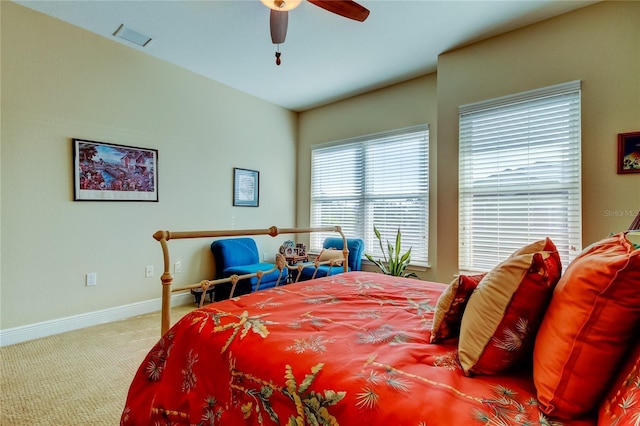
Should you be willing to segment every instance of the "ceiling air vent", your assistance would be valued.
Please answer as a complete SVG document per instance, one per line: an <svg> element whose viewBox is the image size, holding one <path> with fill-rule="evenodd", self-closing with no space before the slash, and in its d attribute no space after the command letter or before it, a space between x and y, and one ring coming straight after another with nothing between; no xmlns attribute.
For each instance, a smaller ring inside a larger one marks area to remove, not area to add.
<svg viewBox="0 0 640 426"><path fill-rule="evenodd" d="M120 25L117 29L112 35L138 45L144 47L151 42L152 38L143 34L133 30L124 26L124 24L120 24Z"/></svg>

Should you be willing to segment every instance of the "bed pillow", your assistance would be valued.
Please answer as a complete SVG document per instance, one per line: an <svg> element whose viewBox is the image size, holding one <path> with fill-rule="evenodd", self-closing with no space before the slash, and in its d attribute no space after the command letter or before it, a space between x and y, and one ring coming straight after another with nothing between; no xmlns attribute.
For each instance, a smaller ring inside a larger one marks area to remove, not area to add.
<svg viewBox="0 0 640 426"><path fill-rule="evenodd" d="M634 332L640 324L640 249L634 249L623 233L602 240L590 246L572 261L558 283L536 339L534 351L534 381L543 412L559 418L576 418L594 409L604 394L631 341Z"/></svg>
<svg viewBox="0 0 640 426"><path fill-rule="evenodd" d="M486 273L474 275L461 275L457 277L452 281L444 292L439 296L434 313L434 318L431 330L430 343L436 343L451 337L458 337L463 313L470 296Z"/></svg>
<svg viewBox="0 0 640 426"><path fill-rule="evenodd" d="M616 425L620 426L627 425L640 424L640 327L636 332L636 342L632 347L614 382L607 392L605 399L600 403L598 418L598 425L603 426Z"/></svg>
<svg viewBox="0 0 640 426"><path fill-rule="evenodd" d="M328 249L323 249L318 256L318 261L322 262L325 261L333 261L331 264L335 266L340 264L341 266L344 259L344 255L342 250L330 248Z"/></svg>
<svg viewBox="0 0 640 426"><path fill-rule="evenodd" d="M550 239L546 238L521 248L487 274L470 297L462 317L458 349L460 363L466 375L491 375L500 373L514 366L526 356L531 355L535 335L552 293L561 273L561 262L555 246Z"/></svg>

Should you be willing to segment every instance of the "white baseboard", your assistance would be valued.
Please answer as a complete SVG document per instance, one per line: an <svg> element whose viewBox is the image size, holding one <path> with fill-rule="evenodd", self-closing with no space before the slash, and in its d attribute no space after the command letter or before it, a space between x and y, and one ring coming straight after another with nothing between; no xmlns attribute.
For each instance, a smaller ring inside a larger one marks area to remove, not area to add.
<svg viewBox="0 0 640 426"><path fill-rule="evenodd" d="M8 329L4 330L0 330L0 346L6 346L26 341L87 327L120 320L161 310L161 298L146 301L72 316ZM188 293L172 294L171 306L178 306L194 302L192 295Z"/></svg>

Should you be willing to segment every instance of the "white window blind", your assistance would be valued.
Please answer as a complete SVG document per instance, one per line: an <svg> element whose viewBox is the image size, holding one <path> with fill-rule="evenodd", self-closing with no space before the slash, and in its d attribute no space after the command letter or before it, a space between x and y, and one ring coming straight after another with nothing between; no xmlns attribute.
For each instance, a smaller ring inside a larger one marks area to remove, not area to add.
<svg viewBox="0 0 640 426"><path fill-rule="evenodd" d="M362 238L365 243L365 252L377 257L382 255L373 231L374 224L381 233L385 249L387 239L394 244L397 230L402 230L402 252L412 248L412 263L427 263L428 257L428 125L415 127L313 147L312 152L311 193L311 223L313 227L340 225L348 238ZM327 235L314 233L310 242L311 250L320 250Z"/></svg>
<svg viewBox="0 0 640 426"><path fill-rule="evenodd" d="M492 100L459 107L459 267L461 271L488 271L524 245L548 237L553 241L559 252L564 268L576 256L581 247L581 102L580 82L576 81Z"/></svg>

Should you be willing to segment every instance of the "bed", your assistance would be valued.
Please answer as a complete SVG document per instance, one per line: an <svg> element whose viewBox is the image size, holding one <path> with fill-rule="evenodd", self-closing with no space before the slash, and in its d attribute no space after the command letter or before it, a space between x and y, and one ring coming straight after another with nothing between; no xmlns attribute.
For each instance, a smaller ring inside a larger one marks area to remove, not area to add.
<svg viewBox="0 0 640 426"><path fill-rule="evenodd" d="M573 391L568 390L561 395L545 395L541 404L539 389L548 379L535 377L535 364L547 358L553 324L545 324L547 314L564 311L552 306L559 286L568 287L558 276L553 285L545 284L547 297L538 322L535 350L531 348L515 363L499 371L488 371L481 358L470 370L463 367L461 347L467 325L459 320L457 325L465 330L446 329L441 339L434 339L434 316L442 323L441 307L450 292L447 315L471 311L472 297L460 298L464 286L475 280L476 290L496 276L493 272L464 281L458 276L450 283L429 282L362 271L353 271L307 281L283 285L199 307L182 318L165 332L143 360L132 382L122 414L121 425L396 425L426 426L479 424L498 425L637 425L640 421L640 405L627 407L628 398L640 398L640 332L640 304L633 303L615 307L630 313L620 340L612 343L623 348L608 357L613 359L603 381L595 370L597 394L577 416L572 405L561 400ZM628 249L628 263L614 273L630 284L619 288L626 296L640 300L640 249ZM553 255L545 258L538 253L549 251L550 240L536 245L536 254L529 257L546 271L544 275L530 265L523 275L537 287L553 278ZM172 293L167 234L160 238L164 253L163 296ZM172 234L172 238L210 238L211 232ZM570 275L580 274L585 265L579 264ZM313 228L283 232L317 232ZM168 324L168 314L163 312L163 328ZM547 338L538 349L537 338ZM564 413L548 406L566 407ZM532 292L522 294L531 301ZM257 234L254 229L242 235ZM228 234L222 230L215 238ZM574 365L579 375L581 365ZM593 257L584 260L592 265Z"/></svg>

